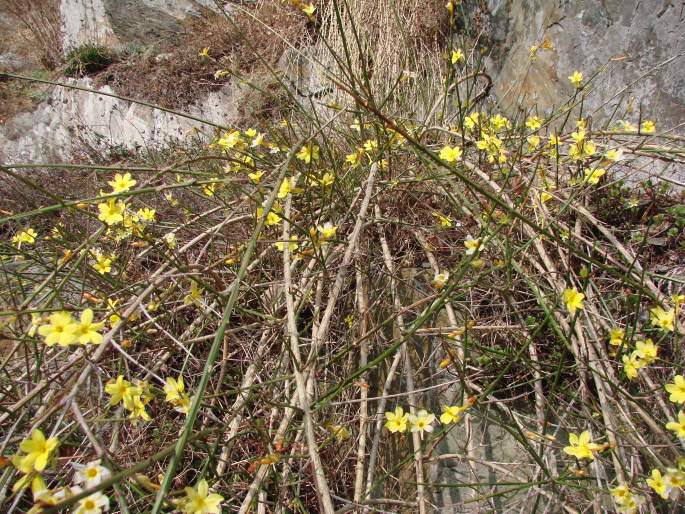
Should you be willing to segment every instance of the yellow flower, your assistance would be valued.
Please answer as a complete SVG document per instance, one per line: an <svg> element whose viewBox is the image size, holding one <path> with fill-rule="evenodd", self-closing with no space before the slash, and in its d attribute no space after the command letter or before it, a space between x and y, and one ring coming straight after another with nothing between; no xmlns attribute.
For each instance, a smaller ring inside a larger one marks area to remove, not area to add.
<svg viewBox="0 0 685 514"><path fill-rule="evenodd" d="M612 328L609 332L609 338L610 336L609 344L613 346L619 346L623 343L625 336L625 330L620 328Z"/></svg>
<svg viewBox="0 0 685 514"><path fill-rule="evenodd" d="M77 338L75 333L77 325L69 312L62 311L53 313L49 317L48 324L42 326L38 329L38 333L45 338L45 344L51 346L58 344L61 346L67 346L75 343Z"/></svg>
<svg viewBox="0 0 685 514"><path fill-rule="evenodd" d="M408 424L409 414L404 413L402 406L397 406L394 412L385 412L386 422L385 427L392 433L399 432L401 433L406 431Z"/></svg>
<svg viewBox="0 0 685 514"><path fill-rule="evenodd" d="M309 144L304 146L300 149L296 155L297 159L301 160L308 164L313 160L315 161L319 160L319 148L317 145Z"/></svg>
<svg viewBox="0 0 685 514"><path fill-rule="evenodd" d="M448 144L441 149L439 156L444 161L451 163L455 162L461 158L463 152L460 147L450 147Z"/></svg>
<svg viewBox="0 0 685 514"><path fill-rule="evenodd" d="M585 178L589 184L594 185L598 184L601 177L606 174L606 170L602 168L594 168L596 169L586 168L585 171Z"/></svg>
<svg viewBox="0 0 685 514"><path fill-rule="evenodd" d="M444 287L447 282L449 278L449 272L443 272L439 273L436 273L434 278L432 282L433 288L434 286L437 290L441 290Z"/></svg>
<svg viewBox="0 0 685 514"><path fill-rule="evenodd" d="M418 411L417 415L409 415L408 419L411 426L411 432L419 432L422 440L423 438L424 432L431 432L435 429L432 425L435 419L435 415L426 411L422 409Z"/></svg>
<svg viewBox="0 0 685 514"><path fill-rule="evenodd" d="M667 468L666 473L664 476L664 481L669 488L685 488L685 472L679 469L671 468Z"/></svg>
<svg viewBox="0 0 685 514"><path fill-rule="evenodd" d="M280 199L286 198L289 193L295 188L295 177L289 178L286 177L282 182L280 186L278 191L277 196Z"/></svg>
<svg viewBox="0 0 685 514"><path fill-rule="evenodd" d="M119 193L128 191L138 182L132 178L130 173L126 173L124 174L115 174L115 178L107 183L113 188L113 193Z"/></svg>
<svg viewBox="0 0 685 514"><path fill-rule="evenodd" d="M456 423L460 421L462 413L468 409L468 406L450 406L442 405L443 412L440 417L440 422L443 424L447 424Z"/></svg>
<svg viewBox="0 0 685 514"><path fill-rule="evenodd" d="M541 203L545 203L553 198L553 196L547 191L541 191L539 197L540 195L540 199Z"/></svg>
<svg viewBox="0 0 685 514"><path fill-rule="evenodd" d="M673 308L667 311L662 308L658 306L650 309L650 321L652 325L660 328L665 331L673 331L674 329L675 312Z"/></svg>
<svg viewBox="0 0 685 514"><path fill-rule="evenodd" d="M309 17L312 17L315 11L316 11L316 7L311 3L302 7L302 11Z"/></svg>
<svg viewBox="0 0 685 514"><path fill-rule="evenodd" d="M320 234L320 240L327 240L335 236L337 231L338 226L334 226L331 222L327 222L322 225L317 226L317 230Z"/></svg>
<svg viewBox="0 0 685 514"><path fill-rule="evenodd" d="M81 313L80 320L76 325L74 335L76 338L76 342L80 344L100 344L103 340L103 336L98 332L104 326L104 322L93 323L93 313L92 309L88 308Z"/></svg>
<svg viewBox="0 0 685 514"><path fill-rule="evenodd" d="M106 274L111 272L112 259L104 255L101 254L96 256L96 262L91 266L100 274Z"/></svg>
<svg viewBox="0 0 685 514"><path fill-rule="evenodd" d="M651 339L647 338L645 342L639 341L636 343L636 347L635 354L647 365L652 363L657 358L658 348Z"/></svg>
<svg viewBox="0 0 685 514"><path fill-rule="evenodd" d="M646 481L647 485L655 491L658 495L664 499L668 499L670 491L670 489L664 481L662 477L661 472L657 469L653 469L651 472L651 478L647 478Z"/></svg>
<svg viewBox="0 0 685 514"><path fill-rule="evenodd" d="M681 375L675 375L674 382L665 385L665 389L670 395L670 401L676 403L680 404L685 403L685 378Z"/></svg>
<svg viewBox="0 0 685 514"><path fill-rule="evenodd" d="M620 514L636 514L640 506L646 502L643 496L633 494L629 487L624 484L622 484L610 490L611 494L618 508L617 512Z"/></svg>
<svg viewBox="0 0 685 514"><path fill-rule="evenodd" d="M527 120L525 124L527 128L534 131L538 129L542 126L542 119L537 116L532 116L527 119Z"/></svg>
<svg viewBox="0 0 685 514"><path fill-rule="evenodd" d="M173 402L180 399L183 395L185 391L183 377L179 376L177 380L172 377L168 377L165 382L164 389L166 396L166 401Z"/></svg>
<svg viewBox="0 0 685 514"><path fill-rule="evenodd" d="M564 452L579 459L583 459L594 460L593 452L599 451L603 446L595 444L590 441L590 435L588 431L584 431L579 436L573 433L569 434L569 445L563 448Z"/></svg>
<svg viewBox="0 0 685 514"><path fill-rule="evenodd" d="M238 146L242 146L243 143L240 132L236 130L230 130L223 135L216 143L218 146L224 150L228 150L234 147Z"/></svg>
<svg viewBox="0 0 685 514"><path fill-rule="evenodd" d="M575 87L579 89L581 87L583 80L583 76L582 72L576 71L574 71L568 78L569 80L574 86Z"/></svg>
<svg viewBox="0 0 685 514"><path fill-rule="evenodd" d="M210 58L209 57L209 51L210 47L205 47L198 53L198 57Z"/></svg>
<svg viewBox="0 0 685 514"><path fill-rule="evenodd" d="M202 299L203 291L199 284L194 280L190 282L190 289L189 294L184 297L184 305L196 304L200 304Z"/></svg>
<svg viewBox="0 0 685 514"><path fill-rule="evenodd" d="M583 301L586 296L582 293L578 292L576 288L574 287L565 289L563 293L563 300L565 303L567 309L571 315L574 315L577 309L583 310L584 306Z"/></svg>
<svg viewBox="0 0 685 514"><path fill-rule="evenodd" d="M358 147L355 152L347 155L346 158L346 162L350 164L353 168L359 164L360 160L364 155L364 149L360 147Z"/></svg>
<svg viewBox="0 0 685 514"><path fill-rule="evenodd" d="M650 120L646 120L642 122L642 123L640 131L643 133L647 134L651 134L655 132L656 128L654 121Z"/></svg>
<svg viewBox="0 0 685 514"><path fill-rule="evenodd" d="M186 487L185 490L186 496L181 503L183 512L187 514L219 514L221 511L221 503L224 499L221 495L214 493L209 494L209 489L206 480L203 479L198 482L196 488Z"/></svg>
<svg viewBox="0 0 685 514"><path fill-rule="evenodd" d="M110 226L115 225L123 221L124 217L123 216L126 206L124 202L112 198L98 205L99 212L98 219Z"/></svg>
<svg viewBox="0 0 685 514"><path fill-rule="evenodd" d="M290 241L288 245L288 248L290 252L296 251L299 246L297 240L298 242L297 236L292 235L291 237L290 235ZM283 252L285 248L285 242L283 241L279 241L275 243L274 242L274 246L278 249L276 250Z"/></svg>
<svg viewBox="0 0 685 514"><path fill-rule="evenodd" d="M32 228L28 228L19 232L12 237L12 242L16 244L18 249L20 248L22 243L30 244L34 244L37 236L37 232Z"/></svg>
<svg viewBox="0 0 685 514"><path fill-rule="evenodd" d="M142 399L140 395L137 395L128 400L124 399L124 405L126 409L130 411L129 418L137 421L138 417L145 421L149 421L151 419L149 415L145 409L145 404Z"/></svg>
<svg viewBox="0 0 685 514"><path fill-rule="evenodd" d="M496 114L490 118L490 123L494 130L497 131L510 127L511 125L509 121L506 117L501 116L500 114Z"/></svg>
<svg viewBox="0 0 685 514"><path fill-rule="evenodd" d="M171 232L169 232L163 236L163 239L166 244L170 249L174 249L177 245L177 241L175 233Z"/></svg>
<svg viewBox="0 0 685 514"><path fill-rule="evenodd" d="M142 208L137 211L137 215L145 222L154 222L155 220L156 211L154 209L146 208Z"/></svg>
<svg viewBox="0 0 685 514"><path fill-rule="evenodd" d="M537 148L539 147L541 140L540 136L536 135L531 135L526 138L528 145L528 151L533 151Z"/></svg>
<svg viewBox="0 0 685 514"><path fill-rule="evenodd" d="M465 57L464 53L461 48L456 50L452 51L451 56L451 63L454 64L464 61Z"/></svg>
<svg viewBox="0 0 685 514"><path fill-rule="evenodd" d="M469 233L464 241L464 245L466 248L465 255L472 255L478 251L482 250L483 244L480 239L474 239Z"/></svg>
<svg viewBox="0 0 685 514"><path fill-rule="evenodd" d="M111 396L109 404L111 407L123 401L125 402L132 402L134 396L142 394L141 388L133 385L129 382L121 375L119 375L116 380L112 380L105 385L105 391Z"/></svg>
<svg viewBox="0 0 685 514"><path fill-rule="evenodd" d="M76 485L82 483L89 488L97 485L110 476L111 474L110 470L101 465L100 459L97 459L86 464L72 463L72 465L76 471L74 475L73 481Z"/></svg>
<svg viewBox="0 0 685 514"><path fill-rule="evenodd" d="M678 422L671 421L666 424L666 428L669 430L674 431L677 436L682 439L685 439L685 412L681 410L678 414Z"/></svg>
<svg viewBox="0 0 685 514"><path fill-rule="evenodd" d="M627 377L631 380L635 379L638 375L638 371L644 364L638 359L636 355L626 356L628 355L622 355L623 368L625 373Z"/></svg>
<svg viewBox="0 0 685 514"><path fill-rule="evenodd" d="M622 148L618 148L616 149L611 149L606 151L605 156L605 157L608 161L615 162L622 160L623 156L623 150Z"/></svg>
<svg viewBox="0 0 685 514"><path fill-rule="evenodd" d="M261 178L264 174L264 172L260 170L248 174L248 178L256 185L260 184Z"/></svg>
<svg viewBox="0 0 685 514"><path fill-rule="evenodd" d="M51 455L55 450L59 443L58 439L53 437L46 439L42 431L36 428L31 434L30 438L25 440L20 443L20 449L26 455L16 457L17 463L14 465L21 471L27 473L34 470L40 473L45 469L50 459Z"/></svg>
<svg viewBox="0 0 685 514"><path fill-rule="evenodd" d="M335 438L338 442L343 442L351 437L350 431L344 426L335 424L332 424L327 427L330 433L332 433Z"/></svg>
<svg viewBox="0 0 685 514"><path fill-rule="evenodd" d="M433 212L432 215L437 219L439 223L442 228L449 228L453 227L453 223L452 219L448 216L445 216L437 212Z"/></svg>
<svg viewBox="0 0 685 514"><path fill-rule="evenodd" d="M100 514L104 511L108 511L110 501L108 497L99 491L84 498L79 501L76 508L73 512L76 514Z"/></svg>

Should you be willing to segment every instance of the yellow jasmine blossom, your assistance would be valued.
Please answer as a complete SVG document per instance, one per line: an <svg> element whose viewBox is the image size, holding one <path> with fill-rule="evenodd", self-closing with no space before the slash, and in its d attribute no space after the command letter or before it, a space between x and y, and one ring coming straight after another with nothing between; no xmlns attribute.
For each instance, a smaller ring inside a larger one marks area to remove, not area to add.
<svg viewBox="0 0 685 514"><path fill-rule="evenodd" d="M588 183L592 185L597 185L602 176L606 174L606 170L601 168L597 168L593 169L587 168L585 171L585 178Z"/></svg>
<svg viewBox="0 0 685 514"><path fill-rule="evenodd" d="M675 375L674 382L665 385L665 389L670 395L670 401L676 403L680 404L685 403L685 378L681 375Z"/></svg>
<svg viewBox="0 0 685 514"><path fill-rule="evenodd" d="M417 415L409 415L408 419L411 426L411 432L419 432L422 440L423 438L424 432L431 432L435 429L432 425L435 419L435 415L426 411L422 409L418 411Z"/></svg>
<svg viewBox="0 0 685 514"><path fill-rule="evenodd" d="M210 47L205 47L198 53L198 57L202 57L209 58L209 51Z"/></svg>
<svg viewBox="0 0 685 514"><path fill-rule="evenodd" d="M376 140L367 139L364 143L363 146L365 151L368 152L373 152L373 151L378 149L378 141Z"/></svg>
<svg viewBox="0 0 685 514"><path fill-rule="evenodd" d="M348 154L346 157L346 162L347 162L353 167L357 166L359 164L360 160L364 155L364 149L360 147L358 147L355 153Z"/></svg>
<svg viewBox="0 0 685 514"><path fill-rule="evenodd" d="M567 309L572 316L578 309L582 310L584 307L583 301L586 296L582 293L577 291L576 287L565 289L563 293L563 300L565 303Z"/></svg>
<svg viewBox="0 0 685 514"><path fill-rule="evenodd" d="M221 495L214 493L209 494L209 488L206 480L202 479L197 484L195 488L187 487L185 489L186 496L181 503L183 512L187 514L219 514L221 511L221 503L224 499Z"/></svg>
<svg viewBox="0 0 685 514"><path fill-rule="evenodd" d="M261 178L264 174L264 172L260 170L248 174L248 178L255 184L260 184Z"/></svg>
<svg viewBox="0 0 685 514"><path fill-rule="evenodd" d="M316 7L314 5L310 3L302 8L302 10L308 17L312 17L315 11L316 11Z"/></svg>
<svg viewBox="0 0 685 514"><path fill-rule="evenodd" d="M163 236L163 239L166 244L170 249L174 249L177 245L177 241L175 233L171 232L169 232Z"/></svg>
<svg viewBox="0 0 685 514"><path fill-rule="evenodd" d="M317 145L309 144L304 146L300 149L296 155L297 159L301 160L308 164L313 160L315 161L319 160L319 148Z"/></svg>
<svg viewBox="0 0 685 514"><path fill-rule="evenodd" d="M285 178L280 185L279 190L277 196L280 199L286 198L289 193L295 188L295 177L290 178Z"/></svg>
<svg viewBox="0 0 685 514"><path fill-rule="evenodd" d="M265 134L261 133L257 133L253 138L250 144L250 147L254 148L262 145L264 141Z"/></svg>
<svg viewBox="0 0 685 514"><path fill-rule="evenodd" d="M89 488L97 485L110 476L111 474L110 470L101 465L100 459L97 459L86 464L72 463L72 465L76 471L74 475L73 482L76 484L84 483L85 487Z"/></svg>
<svg viewBox="0 0 685 514"><path fill-rule="evenodd" d="M448 144L441 149L439 156L442 160L452 163L455 162L461 158L463 152L460 147L450 147Z"/></svg>
<svg viewBox="0 0 685 514"><path fill-rule="evenodd" d="M680 439L685 439L685 412L681 410L678 414L678 422L671 421L666 424L666 428L674 432Z"/></svg>
<svg viewBox="0 0 685 514"><path fill-rule="evenodd" d="M101 254L96 256L96 262L91 266L100 274L106 274L111 272L112 259L104 255Z"/></svg>
<svg viewBox="0 0 685 514"><path fill-rule="evenodd" d="M338 442L343 442L351 437L350 431L344 426L335 424L328 425L329 432L332 433L335 438Z"/></svg>
<svg viewBox="0 0 685 514"><path fill-rule="evenodd" d="M73 512L76 514L100 514L104 511L108 511L110 501L108 497L102 493L98 491L84 498L79 501L76 508Z"/></svg>
<svg viewBox="0 0 685 514"><path fill-rule="evenodd" d="M111 397L109 403L110 406L114 406L121 402L132 402L133 397L142 393L141 388L133 385L129 382L121 375L119 375L116 380L109 381L105 386L105 390Z"/></svg>
<svg viewBox="0 0 685 514"><path fill-rule="evenodd" d="M575 86L573 87L579 88L581 87L583 80L583 76L582 72L576 71L574 71L568 78L570 82Z"/></svg>
<svg viewBox="0 0 685 514"><path fill-rule="evenodd" d="M664 476L664 480L668 488L685 488L685 472L679 469L671 468L667 468L666 473Z"/></svg>
<svg viewBox="0 0 685 514"><path fill-rule="evenodd" d="M602 445L598 445L591 442L589 431L585 431L578 435L571 433L569 436L569 446L564 447L563 451L568 454L575 457L580 460L583 459L594 460L594 456L593 453L602 449Z"/></svg>
<svg viewBox="0 0 685 514"><path fill-rule="evenodd" d="M612 162L617 162L623 159L623 150L622 148L618 148L616 149L611 149L606 151L605 156L606 159Z"/></svg>
<svg viewBox="0 0 685 514"><path fill-rule="evenodd" d="M631 356L625 355L622 356L623 368L626 375L630 380L637 378L638 374L638 370L643 366L643 362L638 359L636 355L631 354Z"/></svg>
<svg viewBox="0 0 685 514"><path fill-rule="evenodd" d="M444 287L447 282L449 278L449 272L439 272L441 273L436 273L434 278L432 282L433 288L434 286L437 290L441 290Z"/></svg>
<svg viewBox="0 0 685 514"><path fill-rule="evenodd" d="M650 321L652 325L660 328L665 331L673 331L674 329L675 312L673 308L667 311L662 308L658 306L650 309Z"/></svg>
<svg viewBox="0 0 685 514"><path fill-rule="evenodd" d="M636 343L636 347L635 354L647 365L651 363L657 359L658 348L651 339L647 338L645 342L639 341Z"/></svg>
<svg viewBox="0 0 685 514"><path fill-rule="evenodd" d="M511 124L507 118L500 115L501 114L497 114L490 118L490 123L495 131L499 131L506 128L510 128Z"/></svg>
<svg viewBox="0 0 685 514"><path fill-rule="evenodd" d="M117 193L129 191L132 187L136 185L137 181L133 179L130 173L122 174L115 174L114 179L107 183L113 188L113 193Z"/></svg>
<svg viewBox="0 0 685 514"><path fill-rule="evenodd" d="M123 216L126 206L124 202L112 198L98 205L99 212L98 219L110 226L115 225L123 221L124 217Z"/></svg>
<svg viewBox="0 0 685 514"><path fill-rule="evenodd" d="M180 374L177 380L172 377L168 377L165 382L164 389L166 396L166 401L172 402L178 400L184 395L185 389L183 378Z"/></svg>
<svg viewBox="0 0 685 514"><path fill-rule="evenodd" d="M331 222L327 222L322 225L317 226L317 230L321 235L321 240L326 240L331 238L335 236L338 227L331 224Z"/></svg>
<svg viewBox="0 0 685 514"><path fill-rule="evenodd" d="M474 130L479 121L480 117L480 113L476 112L474 112L465 117L464 122L464 126L469 130Z"/></svg>
<svg viewBox="0 0 685 514"><path fill-rule="evenodd" d="M440 422L443 424L447 424L456 423L460 421L463 412L467 410L469 406L451 406L443 405L442 409L443 411L440 417Z"/></svg>
<svg viewBox="0 0 685 514"><path fill-rule="evenodd" d="M670 489L667 485L663 479L661 472L657 469L653 469L651 472L651 478L647 478L646 481L647 485L655 491L660 497L664 499L668 499L670 491Z"/></svg>
<svg viewBox="0 0 685 514"><path fill-rule="evenodd" d="M540 201L543 203L545 203L553 198L553 196L547 191L541 191L539 197L540 195Z"/></svg>
<svg viewBox="0 0 685 514"><path fill-rule="evenodd" d="M526 138L528 145L528 151L533 151L537 148L538 148L541 142L541 140L540 136L536 135L531 135Z"/></svg>
<svg viewBox="0 0 685 514"><path fill-rule="evenodd" d="M299 246L297 240L298 242L297 236L291 235L290 237L290 241L288 244L288 248L290 252L296 251ZM278 249L276 250L283 252L285 248L285 242L283 241L279 241L275 243L274 242L274 246Z"/></svg>
<svg viewBox="0 0 685 514"><path fill-rule="evenodd" d="M482 250L483 244L480 239L474 239L469 233L464 241L464 245L466 248L465 255L472 255L478 251Z"/></svg>
<svg viewBox="0 0 685 514"><path fill-rule="evenodd" d="M38 333L45 338L45 345L52 346L56 344L62 346L67 346L76 342L76 323L69 312L62 311L53 313L49 317L48 323L42 326L38 329Z"/></svg>
<svg viewBox="0 0 685 514"><path fill-rule="evenodd" d="M386 421L385 426L391 433L399 432L401 433L406 431L408 424L409 414L404 413L402 406L397 406L394 412L385 412Z"/></svg>
<svg viewBox="0 0 685 514"><path fill-rule="evenodd" d="M38 429L34 429L29 438L21 442L19 448L26 455L20 456L15 456L16 463L15 466L22 471L26 473L33 471L42 472L46 467L52 454L58 446L59 442L57 438L53 437L46 439L42 431Z"/></svg>
<svg viewBox="0 0 685 514"><path fill-rule="evenodd" d="M525 124L527 128L534 131L538 129L542 126L542 119L537 116L532 116L527 119L527 120Z"/></svg>
<svg viewBox="0 0 685 514"><path fill-rule="evenodd" d="M441 214L437 212L433 212L432 215L437 219L439 223L442 228L450 228L453 226L453 222L451 218L447 216Z"/></svg>
<svg viewBox="0 0 685 514"><path fill-rule="evenodd" d="M30 244L34 244L37 236L37 232L32 228L28 228L21 231L16 234L12 237L12 242L16 244L19 249L22 243Z"/></svg>
<svg viewBox="0 0 685 514"><path fill-rule="evenodd" d="M650 120L646 120L642 122L642 123L640 131L646 134L650 134L655 132L656 128L654 121Z"/></svg>
<svg viewBox="0 0 685 514"><path fill-rule="evenodd" d="M465 57L464 53L461 48L456 50L452 51L451 56L451 63L454 64L464 61Z"/></svg>
<svg viewBox="0 0 685 514"><path fill-rule="evenodd" d="M609 344L613 346L619 346L623 343L625 336L625 330L620 328L612 328L609 332L609 338L610 336Z"/></svg>
<svg viewBox="0 0 685 514"><path fill-rule="evenodd" d="M145 421L149 421L151 419L149 415L145 409L145 404L142 399L140 395L136 395L127 401L125 399L124 404L125 408L130 411L129 418L135 420L139 418Z"/></svg>
<svg viewBox="0 0 685 514"><path fill-rule="evenodd" d="M76 342L80 344L100 344L103 340L103 336L98 332L104 326L104 322L93 323L93 310L89 308L81 312L80 320L76 325L74 335L76 338Z"/></svg>
<svg viewBox="0 0 685 514"><path fill-rule="evenodd" d="M146 208L142 208L137 211L137 215L145 222L154 222L155 220L156 211L154 209Z"/></svg>
<svg viewBox="0 0 685 514"><path fill-rule="evenodd" d="M197 282L193 280L190 283L190 289L189 294L184 297L184 305L196 304L200 304L202 299L203 290Z"/></svg>
<svg viewBox="0 0 685 514"><path fill-rule="evenodd" d="M614 501L618 507L617 512L620 514L636 514L640 506L645 503L645 498L640 495L633 494L627 485L622 484L610 490Z"/></svg>

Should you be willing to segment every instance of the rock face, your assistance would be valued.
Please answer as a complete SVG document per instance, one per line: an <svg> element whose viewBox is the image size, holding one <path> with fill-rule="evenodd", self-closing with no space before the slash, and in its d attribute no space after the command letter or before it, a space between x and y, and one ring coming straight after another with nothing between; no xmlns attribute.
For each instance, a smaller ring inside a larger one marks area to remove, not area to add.
<svg viewBox="0 0 685 514"><path fill-rule="evenodd" d="M126 148L152 148L159 147L176 139L186 138L192 134L211 133L213 127L169 112L165 112L111 97L82 91L57 87L47 100L33 112L20 114L0 128L0 158L6 162L44 162L52 160L66 161L88 149L103 151L113 147ZM209 93L204 100L187 109L188 113L217 124L222 124L237 117L239 88L228 84L221 91ZM89 79L70 82L82 87L93 87ZM104 87L99 91L113 93L109 87Z"/></svg>
<svg viewBox="0 0 685 514"><path fill-rule="evenodd" d="M595 111L599 118L624 117L636 122L642 112L642 118L656 119L662 128L676 126L685 119L685 12L682 2L664 0L592 0L580 2L565 0L489 0L486 15L490 25L487 32L492 45L492 57L489 64L495 83L494 91L500 104L510 112L519 106L529 108L536 104L542 112L549 110L574 91L567 77L575 70L582 71L587 79L600 72L591 86L595 89L585 106L585 113ZM620 100L632 98L633 113L614 112ZM531 46L540 44L546 39L552 43L554 50L539 49L534 60L530 58Z"/></svg>
<svg viewBox="0 0 685 514"><path fill-rule="evenodd" d="M214 0L62 0L60 7L62 23L63 49L68 50L84 43L97 43L108 46L114 46L130 43L149 43L172 35L183 30L179 22L191 16L199 16L202 9L217 9Z"/></svg>

